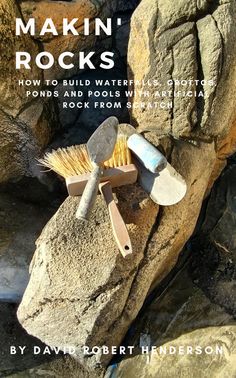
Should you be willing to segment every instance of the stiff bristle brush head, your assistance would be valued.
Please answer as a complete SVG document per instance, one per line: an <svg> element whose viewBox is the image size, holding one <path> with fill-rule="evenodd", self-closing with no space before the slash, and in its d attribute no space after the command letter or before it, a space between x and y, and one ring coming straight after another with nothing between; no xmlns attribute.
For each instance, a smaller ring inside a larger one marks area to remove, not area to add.
<svg viewBox="0 0 236 378"><path fill-rule="evenodd" d="M122 135L118 135L117 142L116 142L112 156L110 159L104 162L104 167L105 169L110 168L116 168L122 166L128 165L132 163L131 152L129 148L128 147L127 141L128 139L125 135L121 134Z"/></svg>
<svg viewBox="0 0 236 378"><path fill-rule="evenodd" d="M55 172L65 178L66 178L92 172L93 170L93 166L90 160L87 150L86 145L79 145L75 146L71 146L66 148L60 148L51 152L45 154L44 158L39 160L40 164ZM131 164L131 153L128 147L127 142L127 137L123 135L118 135L117 141L114 149L112 157L103 164L105 169L114 168Z"/></svg>

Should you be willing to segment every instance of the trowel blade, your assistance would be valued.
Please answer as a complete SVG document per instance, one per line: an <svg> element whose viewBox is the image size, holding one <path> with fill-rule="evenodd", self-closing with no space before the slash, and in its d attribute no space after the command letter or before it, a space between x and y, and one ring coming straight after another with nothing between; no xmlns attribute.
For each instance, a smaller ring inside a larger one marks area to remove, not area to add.
<svg viewBox="0 0 236 378"><path fill-rule="evenodd" d="M179 202L183 199L185 195L187 190L187 186L185 181L181 175L168 163L165 169L158 173L154 174L147 170L141 163L136 160L135 165L137 166L139 175L138 178L139 183L145 191L149 194L151 199L156 203L163 206L168 206L173 205Z"/></svg>
<svg viewBox="0 0 236 378"><path fill-rule="evenodd" d="M110 158L113 152L117 137L118 127L119 122L117 118L112 116L106 119L97 129L92 135L87 143L87 147L90 159L94 163L98 164L107 160Z"/></svg>

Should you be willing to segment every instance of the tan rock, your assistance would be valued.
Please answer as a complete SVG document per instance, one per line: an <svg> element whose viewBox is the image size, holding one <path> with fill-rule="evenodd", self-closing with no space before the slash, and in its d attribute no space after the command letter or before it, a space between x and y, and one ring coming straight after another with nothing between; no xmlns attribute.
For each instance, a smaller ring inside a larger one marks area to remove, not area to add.
<svg viewBox="0 0 236 378"><path fill-rule="evenodd" d="M83 26L84 18L88 18L92 19L98 15L101 6L104 1L100 2L95 5L93 2L85 0L76 0L72 2L55 1L47 0L42 0L40 1L23 1L20 6L24 19L27 23L30 17L35 19L36 27L36 33L35 37L42 40L47 41L52 39L53 37L50 33L46 33L44 36L40 36L39 33L43 26L47 18L51 18L59 34L62 35L63 27L63 18L67 18L68 20L72 20L74 18L78 18L77 23L73 26L81 32L81 26Z"/></svg>
<svg viewBox="0 0 236 378"><path fill-rule="evenodd" d="M0 76L0 93L1 91L0 105L4 111L12 116L16 116L20 110L29 100L25 95L26 90L24 86L18 86L18 80L22 80L41 79L41 71L34 65L31 70L22 69L20 70L16 70L15 65L15 57L16 51L28 51L32 56L33 60L39 51L37 43L35 43L29 35L17 36L15 34L15 18L21 16L17 6L13 0L2 0L0 4L0 13L1 23L0 27L1 41L1 53ZM29 85L28 89L30 90L34 87Z"/></svg>
<svg viewBox="0 0 236 378"><path fill-rule="evenodd" d="M127 304L127 313L129 314L135 309L139 302L143 302L143 297L166 276L176 263L179 254L186 242L193 232L199 213L204 195L207 187L208 179L214 165L215 159L214 144L202 145L201 148L191 147L186 143L178 142L175 147L172 154L172 163L176 170L180 172L186 180L188 189L185 198L180 202L174 206L164 207L158 217L158 227L154 225L152 234L147 245L146 252L138 273L132 287Z"/></svg>
<svg viewBox="0 0 236 378"><path fill-rule="evenodd" d="M148 237L157 214L158 209L138 186L134 185L117 189L120 210L128 227L133 247L133 254L125 259L120 254L113 237L110 222L103 199L99 196L90 222L86 224L80 222L74 217L79 202L77 198L68 198L47 225L37 242L37 249L31 265L31 277L22 302L18 310L18 318L27 332L43 340L47 344L57 346L74 346L77 350L81 362L90 367L110 359L110 355L100 357L102 361L93 357L84 356L81 350L83 345L119 345L126 331L128 325L135 317L139 308L138 302L131 313L127 311L127 304L139 266L142 262Z"/></svg>
<svg viewBox="0 0 236 378"><path fill-rule="evenodd" d="M58 378L66 378L64 377L73 378L104 378L104 372L89 372L84 369L76 360L67 356L63 357L54 359L53 361L47 363L43 363L32 368L24 370L20 372L13 374L7 375L11 378L38 378L42 377L42 375L46 378L54 376Z"/></svg>
<svg viewBox="0 0 236 378"><path fill-rule="evenodd" d="M181 356L177 355L173 361L173 355L161 356L153 354L150 364L145 364L145 356L141 356L142 364L139 363L137 358L134 358L134 363L135 369L131 372L137 377L153 377L157 374L162 378L171 378L175 374L185 374L186 377L191 378L199 377L200 378L204 378L209 377L209 370L217 376L220 377L234 376L236 372L235 365L235 349L236 325L228 325L220 327L209 327L205 329L199 329L181 336L175 340L162 345L163 348L167 347L167 351L172 345L177 351L179 347L186 351L188 346L196 346L201 345L203 350L207 350L208 353L212 351L216 353L219 347L223 347L223 358L221 353L215 355L204 353L204 357L200 358L186 354ZM124 369L121 375L117 375L117 377L131 377Z"/></svg>
<svg viewBox="0 0 236 378"><path fill-rule="evenodd" d="M165 378L181 376L194 378L214 377L234 377L236 368L234 360L236 348L236 324L233 315L225 311L223 307L210 300L193 282L191 275L191 264L184 267L172 280L161 296L157 296L135 322L132 326L132 330L127 337L126 342L134 347L132 356L127 356L114 366L107 370L106 378L110 377L111 371L114 376L124 378L135 377L139 378L148 377L156 377ZM149 348L153 347L153 353L143 354L140 344L144 345L144 336L150 340ZM209 276L204 278L209 281ZM198 347L198 354L196 349Z"/></svg>
<svg viewBox="0 0 236 378"><path fill-rule="evenodd" d="M177 138L182 136L195 138L205 134L209 137L224 135L229 129L236 116L235 97L236 70L235 69L236 53L233 47L236 30L233 20L236 13L235 2L223 2L214 8L206 1L195 3L191 1L174 3L171 1L143 0L140 5L135 11L132 18L128 57L130 77L136 80L152 81L157 80L159 84L156 88L143 84L134 89L148 90L151 96L145 101L143 96L137 90L133 98L133 102L148 101L162 103L166 105L164 109L157 107L141 109L137 107L132 110L133 121L138 125L140 131L152 131L161 136L170 134ZM174 92L198 91L196 97L178 95L174 96ZM195 80L200 81L205 80L204 85L196 85ZM180 80L187 80L187 84L179 85ZM205 98L199 95L200 91L204 93ZM173 103L172 108L168 107L169 102ZM140 46L139 53L135 46ZM208 27L208 33L204 32Z"/></svg>
<svg viewBox="0 0 236 378"><path fill-rule="evenodd" d="M49 80L58 79L65 77L69 77L78 72L77 61L78 63L78 52L87 48L91 50L95 43L97 37L91 36L83 36L83 34L76 36L70 34L67 36L63 36L62 33L63 18L68 18L68 20L72 20L74 18L78 18L78 22L74 26L79 33L83 33L83 26L84 18L94 19L98 14L100 7L89 1L83 0L77 0L72 2L66 2L44 1L37 2L33 1L26 1L22 2L21 7L23 16L26 23L31 18L35 18L36 28L36 34L35 38L43 42L44 50L52 54L55 59L55 65L50 69L44 71L44 77ZM66 51L74 53L76 54L73 60L76 68L68 71L62 69L57 62L59 55ZM49 33L46 33L43 37L38 34L47 18L52 18L54 24L60 36L53 36ZM93 25L91 22L91 30Z"/></svg>
<svg viewBox="0 0 236 378"><path fill-rule="evenodd" d="M182 101L174 99L174 109L133 109L132 116L140 131L146 131L146 136L154 142L160 136L164 137L164 147L169 151L169 160L176 170L185 178L188 188L185 198L179 203L173 206L163 208L158 215L156 206L147 199L137 186L129 187L117 190L120 206L131 235L134 247L134 254L125 261L118 255L103 202L99 198L90 224L83 225L75 220L74 216L78 203L77 199L68 198L48 224L38 241L36 253L31 267L32 271L30 282L18 311L19 320L27 331L50 345L73 345L77 347L80 361L89 367L94 367L98 361L105 365L111 356L85 358L81 352L82 345L118 345L121 341L131 323L138 313L149 291L163 279L176 263L180 252L194 230L204 197L212 178L218 157L217 150L220 142L229 135L233 135L230 130L235 119L234 68L235 51L232 40L235 35L233 20L235 14L234 3L224 2L212 9L207 1L198 2L198 9L195 2L187 1L176 2L161 0L143 0L135 12L132 22L129 49L130 78L137 80L157 79L163 86L168 80L201 79L203 71L207 80L217 80L217 85L206 102L187 97ZM211 39L209 35L205 38L201 30L209 24L210 31L215 31ZM232 153L233 136L226 153ZM188 84L188 90L196 90L195 84ZM198 22L199 42L196 36L196 22ZM228 55L222 54L222 46L223 42ZM134 101L140 101L139 94L135 94ZM217 22L213 23L212 16Z"/></svg>
<svg viewBox="0 0 236 378"><path fill-rule="evenodd" d="M28 107L21 112L17 118L17 122L22 123L29 128L33 135L37 144L41 147L45 147L49 142L52 136L55 131L59 126L57 123L53 101L44 101L41 99L35 101Z"/></svg>
<svg viewBox="0 0 236 378"><path fill-rule="evenodd" d="M0 75L0 90L1 94L0 103L0 109L1 113L0 126L1 141L0 160L3 168L0 173L0 183L10 179L17 179L25 174L28 175L32 174L30 166L36 164L34 159L38 153L40 148L45 147L48 143L57 125L53 102L35 99L30 96L26 97L26 91L40 90L42 86L42 73L34 63L31 70L21 69L16 71L15 64L15 55L17 51L25 51L31 54L33 61L39 50L38 44L28 35L15 36L15 17L21 17L19 9L13 0L7 1L3 0L0 4L0 16L2 21L0 27L2 54L1 52ZM18 85L19 80L28 81L37 80L41 81L39 85Z"/></svg>
<svg viewBox="0 0 236 378"><path fill-rule="evenodd" d="M130 69L129 77L138 80L158 80L161 85L157 90L167 90L167 80L198 79L212 80L217 84L217 88L203 87L209 91L209 97L203 102L187 98L174 99L174 109L133 109L131 114L140 131L146 131L145 136L154 141L160 136L171 135L178 139L185 135L189 137L185 142L172 142L173 149L170 153L169 158L175 169L181 173L188 183L188 190L184 200L174 206L164 208L159 220L158 228L153 234L149 244L146 259L137 281L137 286L145 284L147 275L155 270L157 284L174 265L178 257L179 252L192 233L197 220L202 201L207 191L224 166L224 162L219 160L227 156L234 151L235 137L234 129L236 116L235 111L235 64L235 50L232 46L235 33L233 22L233 17L236 13L234 2L227 3L223 2L218 6L210 16L210 9L206 1L193 5L192 1L175 3L168 1L149 1L143 0L134 13L131 24L131 32L128 58ZM212 137L212 143L198 142L207 135ZM132 101L143 101L143 97L139 97L139 90ZM136 44L140 44L142 53L137 57ZM227 51L232 51L226 57L223 53L222 43ZM196 43L196 28L195 22L197 23L199 43ZM213 140L214 134L219 138L215 146ZM151 95L149 101L153 101L153 90L149 88ZM212 31L206 34L203 30L207 28ZM198 48L201 60L196 52ZM225 155L222 155L225 143ZM187 89L197 90L191 86Z"/></svg>
<svg viewBox="0 0 236 378"><path fill-rule="evenodd" d="M40 41L43 45L44 50L52 54L55 59L55 63L53 67L44 71L44 76L46 80L60 79L63 78L70 77L79 72L78 61L80 51L88 52L98 50L98 47L94 48L96 42L98 37L93 35L94 27L94 18L101 18L104 22L107 18L112 16L116 8L115 5L117 1L105 2L104 0L97 2L82 0L78 0L71 2L60 2L42 0L38 2L34 1L23 1L21 4L21 8L24 20L27 22L30 18L34 18L36 26L36 34L34 38ZM73 63L75 67L69 70L62 69L58 63L58 56L65 51L74 52ZM71 34L67 35L68 36L63 35L63 18L67 18L70 22L73 18L78 18L77 22L74 26L80 35L76 36ZM44 36L40 36L39 33L44 23L47 18L51 18L56 28L59 35L57 37L47 32ZM83 26L85 17L91 19L90 28L91 35L87 36L83 36ZM102 35L100 39L101 39L105 36ZM110 41L110 48L111 46L111 39ZM92 61L95 62L94 58Z"/></svg>

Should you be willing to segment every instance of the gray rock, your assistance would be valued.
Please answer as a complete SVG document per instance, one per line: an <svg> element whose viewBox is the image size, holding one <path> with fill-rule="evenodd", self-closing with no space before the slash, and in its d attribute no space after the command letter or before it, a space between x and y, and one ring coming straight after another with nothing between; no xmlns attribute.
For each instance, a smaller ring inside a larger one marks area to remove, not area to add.
<svg viewBox="0 0 236 378"><path fill-rule="evenodd" d="M15 120L0 110L1 121L0 124L0 137L1 143L0 160L0 164L2 168L0 174L0 184L11 180L16 181L24 176L40 176L40 170L37 164L37 159L40 155L42 147L50 140L52 134L56 123L55 120L55 115L50 113L48 109L49 104L38 102L37 102L26 108Z"/></svg>
<svg viewBox="0 0 236 378"><path fill-rule="evenodd" d="M29 128L35 141L40 148L44 148L50 141L55 132L60 128L60 124L57 117L56 110L53 100L35 99L29 106L24 108L17 116L16 121L20 127Z"/></svg>
<svg viewBox="0 0 236 378"><path fill-rule="evenodd" d="M120 17L122 20L122 24L119 28L118 26L117 29L115 33L115 42L114 40L115 47L119 52L120 56L123 57L127 56L128 43L129 39L130 29L130 20L131 16L130 13L119 15L119 13L115 16L117 17L120 16Z"/></svg>
<svg viewBox="0 0 236 378"><path fill-rule="evenodd" d="M150 91L150 102L172 102L172 107L163 109L159 107L141 109L137 108L132 110L132 116L141 131L153 131L161 136L170 134L177 138L182 137L196 138L200 134L210 136L223 136L225 131L230 128L236 116L234 101L235 97L235 88L232 84L235 80L235 65L236 55L234 47L234 39L236 33L234 19L236 10L234 1L222 2L217 5L207 1L193 2L195 1L179 2L150 0L143 0L135 11L132 17L128 59L131 78L135 80L158 80L159 86L153 87L143 84L137 88ZM195 82L179 85L175 80L206 80L206 85L196 85ZM174 92L180 92L197 91L197 97L182 97L174 96ZM143 102L143 98L137 90L132 102ZM167 97L163 96L162 91L170 91ZM160 97L154 96L157 90L161 92ZM198 95L202 90L204 93L204 97ZM171 83L167 84L168 80L175 81ZM207 27L209 33L204 33ZM140 48L137 53L137 44ZM214 84L209 84L212 79Z"/></svg>
<svg viewBox="0 0 236 378"><path fill-rule="evenodd" d="M87 372L76 360L71 358L68 355L63 357L57 358L50 362L43 363L25 370L8 375L9 378L42 378L40 377L48 378L52 377L63 378L67 377L72 378L101 378L104 376L103 372L98 371L94 372Z"/></svg>
<svg viewBox="0 0 236 378"><path fill-rule="evenodd" d="M192 274L193 278L197 283L211 299L213 301L223 307L231 314L236 315L236 239L235 231L236 223L236 208L235 204L236 192L236 167L234 163L226 169L220 178L216 183L210 197L206 211L206 218L201 230L196 237L194 244L194 260L192 266Z"/></svg>
<svg viewBox="0 0 236 378"><path fill-rule="evenodd" d="M39 365L50 361L56 357L53 355L40 354L34 355L33 351L35 345L39 346L42 350L46 347L40 341L28 335L17 320L16 314L17 306L14 304L4 303L0 303L0 333L1 331L0 346L1 355L0 364L0 377L7 377L11 374L28 369L34 369ZM10 353L10 348L16 346L17 354ZM23 356L20 352L19 346L25 347Z"/></svg>
<svg viewBox="0 0 236 378"><path fill-rule="evenodd" d="M122 85L105 85L105 81L118 80L122 81L127 79L125 65L121 59L117 59L114 68L105 73L103 70L99 69L81 74L70 79L70 83L74 83L76 85L70 85L68 80L67 85L59 84L57 88L60 94L58 101L58 105L60 122L63 126L63 134L53 140L53 147L68 146L68 145L85 143L91 135L104 120L110 116L115 116L119 119L120 123L129 121L129 113L125 106L127 101L125 94L125 87ZM80 93L75 97L64 97L65 93L73 91ZM91 84L88 86L77 85L75 81L83 83L88 79ZM97 85L96 80L103 82L103 85ZM116 90L121 95L118 97L115 96ZM63 108L63 103L67 103L67 108ZM81 108L76 106L77 103L80 103ZM89 103L87 108L82 105ZM119 101L119 105L116 107L115 103ZM103 108L99 107L102 103ZM93 92L92 96L89 92Z"/></svg>
<svg viewBox="0 0 236 378"><path fill-rule="evenodd" d="M20 177L24 175L27 171L30 172L30 162L33 161L39 152L39 147L38 147L35 139L30 131L26 129L22 123L20 128L19 125L16 121L14 121L0 110L1 118L0 134L1 144L0 162L2 169L0 175L0 182L4 182L10 179L15 179Z"/></svg>
<svg viewBox="0 0 236 378"><path fill-rule="evenodd" d="M76 348L79 360L88 367L93 367L108 362L111 355L104 355L99 359L96 355L88 357L82 353L82 346L104 345L119 345L130 323L135 317L141 305L139 295L144 299L146 291L139 288L139 292L135 289L138 269L144 258L147 240L158 211L157 207L148 199L146 195L136 184L135 185L117 189L120 210L128 227L133 247L133 254L124 260L119 252L113 237L110 222L105 204L100 195L97 200L96 205L89 223L83 224L74 217L79 202L77 198L68 197L44 229L37 243L37 249L31 264L31 274L30 281L18 310L18 318L27 332L39 338L49 345L62 347L70 345Z"/></svg>
<svg viewBox="0 0 236 378"><path fill-rule="evenodd" d="M117 364L107 370L106 378L113 376L127 378L136 376L137 378L158 376L162 378L184 375L191 378L198 377L202 378L209 377L209 369L211 377L231 377L235 375L235 369L234 356L236 348L236 323L232 316L227 313L219 306L210 301L192 282L186 266L172 281L168 288L151 303L133 325L132 330L126 340L127 344L134 346L133 356L124 358ZM150 341L149 347L157 347L157 353L142 354L140 343L144 338L144 334ZM202 354L195 354L195 349L199 345L202 350ZM170 347L176 348L177 353L169 354ZM193 347L193 354L187 353L187 347ZM208 354L203 351L207 347L213 354ZM223 353L217 353L218 348L222 348ZM166 350L166 354L162 353L160 348ZM178 354L182 347L184 354Z"/></svg>
<svg viewBox="0 0 236 378"><path fill-rule="evenodd" d="M148 292L163 279L174 266L183 247L193 232L201 207L205 195L220 172L226 158L234 149L234 126L235 110L233 106L234 80L230 82L221 80L218 84L217 92L209 99L213 104L220 101L222 112L218 113L219 119L216 124L213 112L207 117L204 129L204 136L208 130L210 136L219 135L219 140L203 138L203 129L195 127L199 119L199 104L188 98L183 107L180 101L176 103L176 110L133 110L132 115L138 126L139 131L147 130L147 137L154 141L163 136L170 155L171 164L185 178L188 188L185 198L175 206L163 208L156 219L158 209L139 191L138 186L117 190L120 205L131 235L135 251L126 263L118 254L112 235L106 210L100 198L94 211L91 223L84 225L76 221L74 216L78 203L77 199L68 198L48 224L38 240L36 253L31 266L32 270L30 281L18 311L19 320L29 333L35 335L48 344L60 346L73 345L77 348L80 361L87 367L94 367L98 363L107 364L112 355L102 356L99 361L93 356L86 358L81 352L82 345L118 345L140 309ZM172 78L186 78L185 73L189 78L201 77L196 51L198 46L195 23L201 18L206 18L213 28L212 18L207 16L218 9L209 9L209 2L182 2L143 0L132 18L129 51L130 78L137 80L156 79L163 83ZM233 3L218 6L222 11L225 28L223 37L232 58L231 69L226 61L220 77L233 77L234 48L231 39L233 32ZM92 128L95 122L84 113L80 115L80 123ZM216 50L212 67L218 67L221 53ZM209 46L209 54L213 55L214 45L218 46L219 38L217 33L217 43ZM220 88L224 89L227 93L226 97L219 96ZM206 43L201 42L201 48L206 54ZM169 134L175 137L166 142L166 138ZM188 140L179 140L182 136L186 136ZM205 109L209 113L210 102ZM214 68L211 75L217 76ZM227 103L227 95L232 101ZM204 62L208 61L204 54ZM210 73L205 69L206 75Z"/></svg>
<svg viewBox="0 0 236 378"><path fill-rule="evenodd" d="M124 11L122 12L129 10L134 10L137 6L139 4L140 0L118 0L117 3L117 11Z"/></svg>
<svg viewBox="0 0 236 378"><path fill-rule="evenodd" d="M55 207L43 206L38 203L29 202L29 198L25 199L19 199L16 195L12 195L6 192L0 192L0 276L0 301L15 302L20 302L29 280L29 264L32 258L35 247L35 242L43 227L55 210ZM34 188L31 185L31 190Z"/></svg>

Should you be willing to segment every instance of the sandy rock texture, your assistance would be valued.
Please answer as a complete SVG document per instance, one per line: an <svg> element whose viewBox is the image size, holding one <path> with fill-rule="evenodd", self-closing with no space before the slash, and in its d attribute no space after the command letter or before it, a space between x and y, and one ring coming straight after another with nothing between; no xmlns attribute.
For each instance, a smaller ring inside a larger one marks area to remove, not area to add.
<svg viewBox="0 0 236 378"><path fill-rule="evenodd" d="M47 51L53 55L56 61L62 52L67 51L74 53L80 52L78 51L91 50L95 43L96 39L95 35L85 36L83 34L83 24L84 18L93 19L98 16L101 10L101 4L83 0L77 0L72 2L54 1L24 1L21 3L21 7L23 18L26 23L30 18L34 18L37 26L35 38L41 45L44 51ZM50 69L43 72L45 79L60 79L65 76L70 76L78 70L76 67L75 70L64 70L57 64ZM63 18L67 18L71 20L78 17L78 21L75 26L76 30L81 34L77 37L71 34L63 37ZM58 36L54 36L50 33L46 33L44 36L40 36L39 32L42 28L44 23L47 18L52 18L54 24L59 34ZM108 11L103 17L109 17ZM75 61L78 60L78 53L77 55Z"/></svg>
<svg viewBox="0 0 236 378"><path fill-rule="evenodd" d="M15 180L24 175L34 175L35 158L39 155L41 149L46 146L52 135L54 130L58 127L53 102L42 99L33 99L26 96L26 90L32 91L35 87L31 84L26 87L22 85L18 85L19 80L42 80L42 72L34 65L32 70L21 69L16 71L15 64L15 55L16 51L27 51L31 54L33 59L40 50L38 44L29 35L15 36L15 17L22 17L17 4L13 0L7 1L3 0L0 5L0 16L2 21L0 26L1 42L1 52L0 89L1 93L0 106L0 136L1 140L0 161L1 167L0 182L5 182L9 180ZM36 89L42 89L42 82Z"/></svg>
<svg viewBox="0 0 236 378"><path fill-rule="evenodd" d="M236 184L235 175L236 161L234 155L230 160L229 164L215 184L206 207L201 216L201 226L193 237L188 248L190 253L184 252L178 263L178 268L174 269L168 277L168 288L164 285L159 286L152 295L153 301L146 301L145 309L135 321L127 338L127 344L135 347L133 355L108 368L106 377L114 375L118 377L151 377L159 375L161 377L171 377L185 374L189 377L197 377L204 378L208 376L220 377L235 376L236 326L235 316L236 312L235 302L236 296L235 274L236 258L235 240L236 210L235 204ZM157 354L153 353L145 356L141 354L140 341L144 339L144 335L149 342L149 346L157 346ZM187 354L187 346L194 348L199 345L203 351L207 346L207 351L200 354ZM176 348L177 354L169 354L169 346ZM160 346L164 350L167 354L161 354ZM185 353L181 355L181 350L185 349ZM217 352L221 348L221 353Z"/></svg>
<svg viewBox="0 0 236 378"><path fill-rule="evenodd" d="M18 71L15 68L15 51L28 51L34 58L39 50L37 43L32 40L29 35L17 36L15 34L15 18L20 16L20 12L14 0L6 1L2 0L0 6L0 16L2 21L0 29L1 39L1 55L0 86L1 95L0 104L1 108L11 116L16 116L20 110L28 101L25 95L25 88L22 86L18 86L18 80L31 79L41 79L41 72L35 65L31 71L25 70L25 69ZM29 91L33 87L29 86Z"/></svg>
<svg viewBox="0 0 236 378"><path fill-rule="evenodd" d="M141 130L152 130L160 135L166 135L170 134L177 138L182 137L202 138L215 136L219 137L226 134L235 118L235 60L234 38L236 33L234 20L236 11L234 1L221 1L217 3L208 1L182 1L174 3L170 0L143 0L133 14L129 47L129 66L130 76L135 80L153 81L157 80L160 85L151 88L144 84L138 87L143 90L149 90L151 100L156 101L174 102L172 108L168 109L155 108L151 109L133 109L132 116ZM203 92L206 97L178 97L173 94L179 90L186 92L190 91ZM138 90L133 99L133 102L143 100ZM181 85L176 80L192 80L192 83ZM155 93L158 89L161 97L155 97ZM169 97L165 97L164 91L170 91ZM195 84L195 80L199 80L199 84ZM200 82L205 79L205 85ZM136 45L140 47L137 52Z"/></svg>
<svg viewBox="0 0 236 378"><path fill-rule="evenodd" d="M158 211L156 207L138 185L133 185L117 190L117 196L119 200L120 210L128 227L133 247L133 254L125 259L120 254L113 237L107 209L103 199L99 196L90 222L86 224L80 222L74 217L79 202L77 198L68 198L61 206L58 211L46 226L37 242L37 249L31 264L31 278L18 311L18 318L27 332L38 337L49 345L60 346L73 346L77 349L80 360L89 366L94 366L101 361L94 356L84 357L81 351L82 345L119 345L127 329L128 324L136 317L140 303L136 299L138 292L134 288L138 267L144 259L146 244ZM110 356L102 356L103 363L108 361Z"/></svg>
<svg viewBox="0 0 236 378"><path fill-rule="evenodd" d="M158 283L176 263L180 251L193 232L202 202L207 193L225 165L225 158L235 151L235 130L236 124L235 89L236 75L235 68L236 52L233 41L236 33L234 21L236 10L234 1L220 1L218 5L205 1L199 2L191 1L174 3L170 1L149 1L143 0L132 16L128 59L130 78L141 81L142 85L136 84L136 88L150 91L150 97L147 101L155 101L155 92L171 91L170 98L162 97L156 101L174 101L171 109L150 108L143 109L133 108L131 115L140 132L145 132L145 136L157 144L163 145L171 163L186 179L188 186L187 194L183 201L174 206L163 208L158 217L158 226L151 237L147 250L146 259L140 272L139 284L152 276L154 284ZM174 91L204 91L205 97L174 97ZM142 83L157 80L159 84L155 89ZM192 84L180 86L175 80L192 80ZM144 101L138 90L132 101ZM194 80L205 81L205 85L196 85ZM137 52L137 43L141 47ZM176 84L168 85L169 81ZM214 85L208 85L212 81Z"/></svg>

